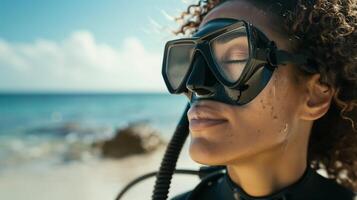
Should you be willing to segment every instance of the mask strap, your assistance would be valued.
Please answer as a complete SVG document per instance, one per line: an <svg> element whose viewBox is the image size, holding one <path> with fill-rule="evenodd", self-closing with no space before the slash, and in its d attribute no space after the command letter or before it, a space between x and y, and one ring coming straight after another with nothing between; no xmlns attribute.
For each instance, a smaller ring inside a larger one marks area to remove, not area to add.
<svg viewBox="0 0 357 200"><path fill-rule="evenodd" d="M303 69L305 71L312 74L317 73L318 71L316 63L313 62L313 60L306 56L301 54L292 54L286 51L282 50L277 50L275 51L276 59L276 65L283 64L281 65L289 64L289 63L297 65Z"/></svg>

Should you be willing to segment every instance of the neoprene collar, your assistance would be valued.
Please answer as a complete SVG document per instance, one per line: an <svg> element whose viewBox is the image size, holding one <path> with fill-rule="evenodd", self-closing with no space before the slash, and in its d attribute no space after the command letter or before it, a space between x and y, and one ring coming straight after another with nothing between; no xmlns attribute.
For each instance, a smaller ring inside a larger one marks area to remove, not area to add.
<svg viewBox="0 0 357 200"><path fill-rule="evenodd" d="M291 185L285 188L270 195L261 197L255 197L251 196L244 191L241 187L234 183L227 173L223 176L228 185L231 189L233 192L235 198L241 200L272 200L286 200L290 198L288 197L294 196L294 194L304 193L304 191L309 184L309 182L313 177L313 171L311 168L307 168L302 176L298 181Z"/></svg>
<svg viewBox="0 0 357 200"><path fill-rule="evenodd" d="M353 200L355 195L352 191L338 184L333 180L325 178L319 174L313 169L309 167L298 181L287 187L270 195L261 197L254 197L249 195L241 188L233 182L225 171L223 171L211 174L204 178L202 180L194 189L190 191L175 197L171 200Z"/></svg>

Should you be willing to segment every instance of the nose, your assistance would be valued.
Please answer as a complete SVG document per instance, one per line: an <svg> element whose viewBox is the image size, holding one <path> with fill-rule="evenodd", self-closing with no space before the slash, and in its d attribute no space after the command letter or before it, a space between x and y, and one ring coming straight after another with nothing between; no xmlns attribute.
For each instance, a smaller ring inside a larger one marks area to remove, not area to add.
<svg viewBox="0 0 357 200"><path fill-rule="evenodd" d="M188 90L194 93L198 96L203 97L207 97L211 96L215 94L215 87L214 87L217 82L217 81L214 75L208 65L202 54L198 51L197 51L194 58L192 69L191 73L190 73L186 83L186 86Z"/></svg>

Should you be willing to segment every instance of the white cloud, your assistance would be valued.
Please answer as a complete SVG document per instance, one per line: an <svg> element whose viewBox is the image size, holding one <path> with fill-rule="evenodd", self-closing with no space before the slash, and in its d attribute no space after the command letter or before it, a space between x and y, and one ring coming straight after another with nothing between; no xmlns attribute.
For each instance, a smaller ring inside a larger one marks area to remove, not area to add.
<svg viewBox="0 0 357 200"><path fill-rule="evenodd" d="M161 14L168 20L171 21L175 21L175 17L174 16L170 14L166 11L162 9L160 9Z"/></svg>
<svg viewBox="0 0 357 200"><path fill-rule="evenodd" d="M137 38L125 38L119 48L115 48L107 44L97 42L92 34L88 31L76 31L60 42L43 39L39 39L30 43L16 43L10 42L0 39L0 89L31 90L94 90L92 91L103 90L113 91L123 90L128 91L135 90L165 91L165 87L161 75L162 52L149 52Z"/></svg>
<svg viewBox="0 0 357 200"><path fill-rule="evenodd" d="M195 3L197 3L193 0L182 0L182 3L189 5Z"/></svg>

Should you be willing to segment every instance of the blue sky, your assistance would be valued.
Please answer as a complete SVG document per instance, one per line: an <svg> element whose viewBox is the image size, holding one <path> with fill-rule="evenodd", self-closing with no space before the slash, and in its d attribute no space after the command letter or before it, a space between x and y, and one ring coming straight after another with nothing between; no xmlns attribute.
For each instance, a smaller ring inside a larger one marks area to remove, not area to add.
<svg viewBox="0 0 357 200"><path fill-rule="evenodd" d="M160 72L161 68L162 52L165 41L174 38L168 31L179 27L174 21L170 20L170 16L177 16L192 0L138 0L134 1L118 0L103 0L99 1L89 0L45 0L0 0L0 91L22 91L26 92L37 91L136 91L166 91Z"/></svg>

